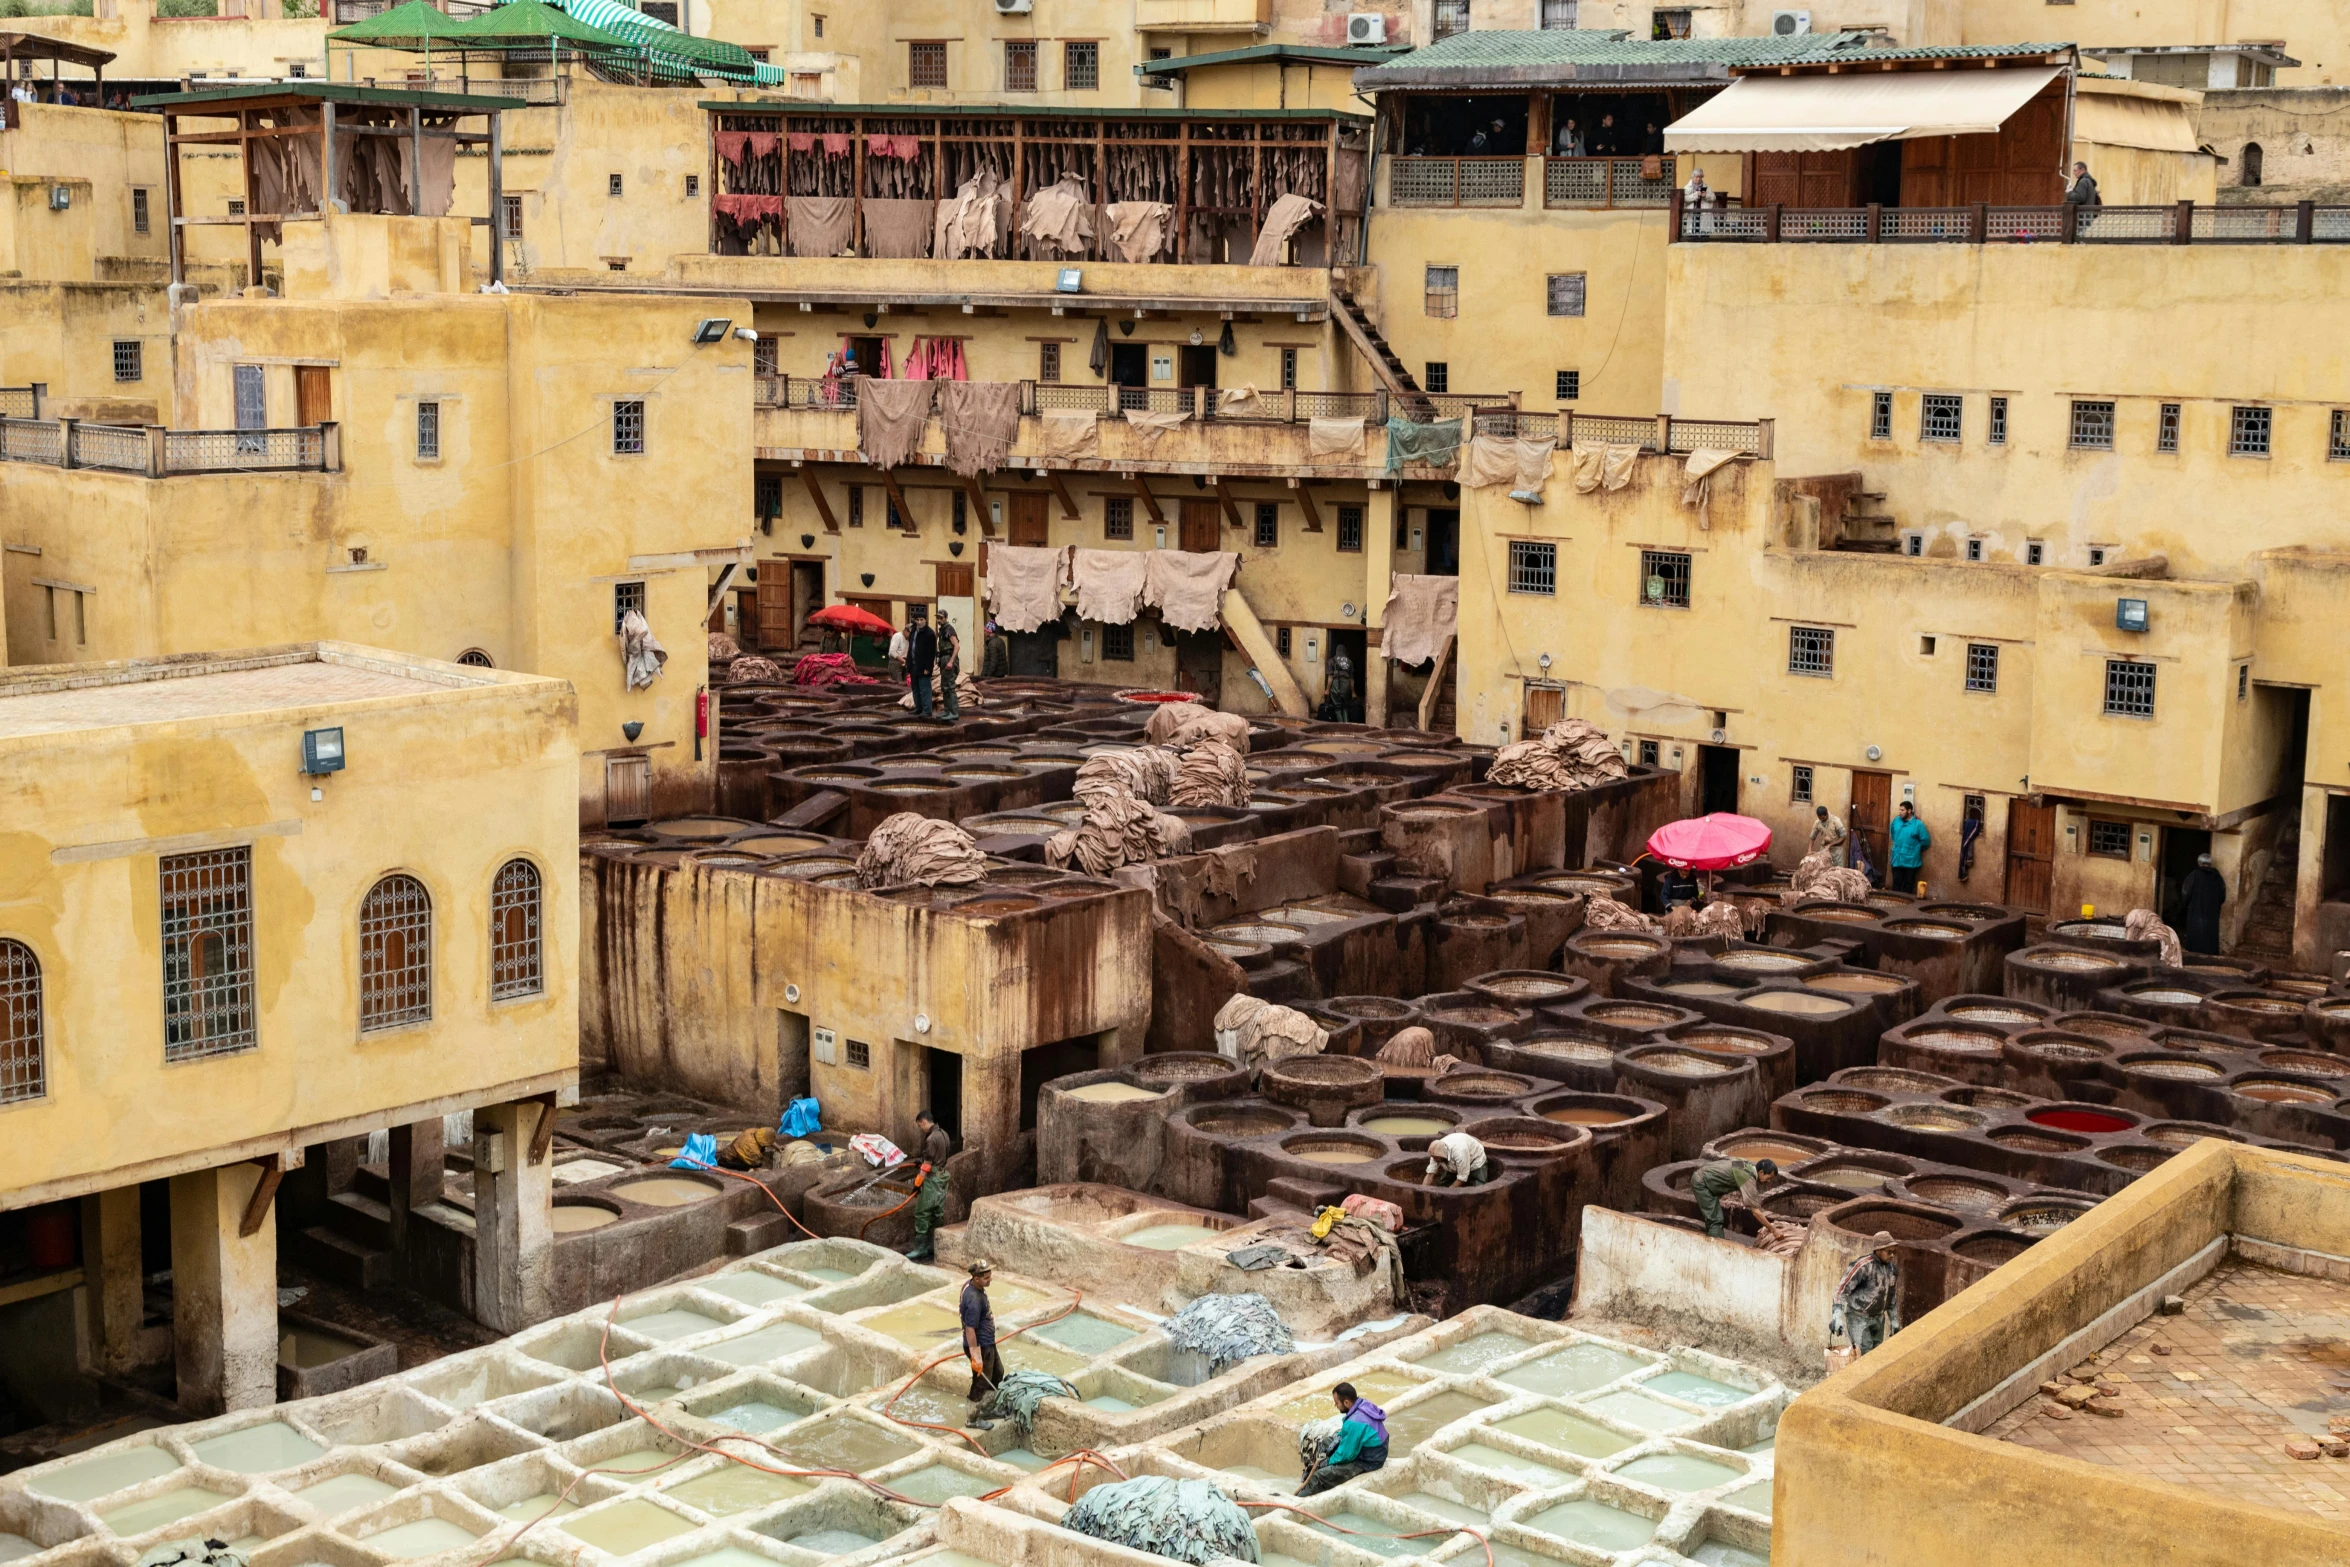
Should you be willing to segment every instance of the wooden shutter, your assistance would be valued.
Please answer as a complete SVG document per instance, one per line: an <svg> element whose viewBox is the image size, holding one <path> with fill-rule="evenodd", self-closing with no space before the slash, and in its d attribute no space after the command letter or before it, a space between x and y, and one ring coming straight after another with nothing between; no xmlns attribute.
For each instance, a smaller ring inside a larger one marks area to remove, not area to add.
<svg viewBox="0 0 2350 1567"><path fill-rule="evenodd" d="M970 564L934 564L934 596L941 599L958 597L968 598L973 596L973 569Z"/></svg>
<svg viewBox="0 0 2350 1567"><path fill-rule="evenodd" d="M607 757L605 793L605 819L607 823L644 821L651 816L650 758L642 755Z"/></svg>
<svg viewBox="0 0 2350 1567"><path fill-rule="evenodd" d="M297 365L295 371L297 402L297 426L312 427L332 421L329 367L316 365Z"/></svg>
<svg viewBox="0 0 2350 1567"><path fill-rule="evenodd" d="M1044 547L1050 545L1049 496L1041 491L1016 491L1010 493L1009 524L1009 543L1020 546Z"/></svg>
<svg viewBox="0 0 2350 1567"><path fill-rule="evenodd" d="M1191 552L1214 552L1220 548L1221 505L1217 500L1186 498L1181 501L1180 530L1180 549Z"/></svg>

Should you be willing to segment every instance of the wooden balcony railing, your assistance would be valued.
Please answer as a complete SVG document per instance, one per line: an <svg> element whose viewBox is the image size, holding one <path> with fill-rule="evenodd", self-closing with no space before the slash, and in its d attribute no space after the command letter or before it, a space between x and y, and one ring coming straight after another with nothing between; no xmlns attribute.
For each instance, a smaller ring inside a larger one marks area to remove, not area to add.
<svg viewBox="0 0 2350 1567"><path fill-rule="evenodd" d="M1419 422L1466 417L1482 410L1513 410L1522 394L1425 394L1412 408L1383 390L1370 392L1261 391L1245 402L1215 388L1138 387L1114 385L1046 383L1022 381L1021 413L1032 416L1048 412L1089 411L1111 419L1129 411L1189 414L1204 422L1302 424L1317 418L1357 418L1383 425L1392 414ZM856 379L769 375L754 379L755 407L853 413L856 408Z"/></svg>
<svg viewBox="0 0 2350 1567"><path fill-rule="evenodd" d="M1832 243L2020 243L2177 245L2206 244L2313 244L2350 242L2350 206L2322 206L2306 201L2290 206L2216 206L2186 202L2165 206L2017 206L1982 204L1953 207L1902 207L1810 208L1708 204L1703 210L1686 206L1678 187L1669 194L1674 237L1681 242Z"/></svg>
<svg viewBox="0 0 2350 1567"><path fill-rule="evenodd" d="M1402 156L1389 159L1388 203L1391 207L1452 208L1508 208L1524 204L1526 160L1523 156L1495 157L1450 157Z"/></svg>

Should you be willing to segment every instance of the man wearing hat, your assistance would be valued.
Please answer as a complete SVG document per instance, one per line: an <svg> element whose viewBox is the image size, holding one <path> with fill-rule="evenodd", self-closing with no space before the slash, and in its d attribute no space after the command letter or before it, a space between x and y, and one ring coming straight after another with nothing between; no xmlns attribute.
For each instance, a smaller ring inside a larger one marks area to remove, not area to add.
<svg viewBox="0 0 2350 1567"><path fill-rule="evenodd" d="M1727 1230L1721 1203L1735 1193L1763 1226L1768 1227L1772 1222L1760 1206L1760 1187L1777 1179L1779 1169L1770 1158L1754 1162L1739 1159L1720 1159L1703 1164L1692 1181L1692 1193L1709 1237L1724 1238Z"/></svg>
<svg viewBox="0 0 2350 1567"><path fill-rule="evenodd" d="M1899 1331L1900 1274L1896 1261L1896 1242L1889 1232L1879 1231L1872 1237L1871 1250L1846 1273L1832 1301L1830 1335L1844 1334L1856 1355L1864 1355L1883 1344L1888 1335Z"/></svg>
<svg viewBox="0 0 2350 1567"><path fill-rule="evenodd" d="M960 1317L962 1338L973 1377L967 1396L976 1406L989 1396L1006 1375L997 1348L995 1324L986 1291L992 1275L991 1265L984 1259L974 1259L969 1265L969 1279L960 1296ZM993 1422L978 1417L972 1424L983 1430Z"/></svg>

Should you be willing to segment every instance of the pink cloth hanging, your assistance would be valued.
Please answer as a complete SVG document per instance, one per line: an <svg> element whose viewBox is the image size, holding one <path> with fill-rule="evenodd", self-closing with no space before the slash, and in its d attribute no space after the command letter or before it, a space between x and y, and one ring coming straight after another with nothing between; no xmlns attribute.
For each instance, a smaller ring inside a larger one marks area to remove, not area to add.
<svg viewBox="0 0 2350 1567"><path fill-rule="evenodd" d="M851 153L851 137L845 133L825 133L822 138L824 152L829 157L845 157Z"/></svg>
<svg viewBox="0 0 2350 1567"><path fill-rule="evenodd" d="M813 133L792 132L788 134L787 140L790 151L794 153L810 153L816 148L817 136Z"/></svg>
<svg viewBox="0 0 2350 1567"><path fill-rule="evenodd" d="M935 342L933 379L963 381L968 380L963 344L960 339L946 339Z"/></svg>
<svg viewBox="0 0 2350 1567"><path fill-rule="evenodd" d="M745 150L752 139L751 133L721 131L714 135L715 147L722 160L731 165L739 166L744 162Z"/></svg>
<svg viewBox="0 0 2350 1567"><path fill-rule="evenodd" d="M925 381L930 379L928 340L917 338L909 350L903 363L901 379L909 381Z"/></svg>

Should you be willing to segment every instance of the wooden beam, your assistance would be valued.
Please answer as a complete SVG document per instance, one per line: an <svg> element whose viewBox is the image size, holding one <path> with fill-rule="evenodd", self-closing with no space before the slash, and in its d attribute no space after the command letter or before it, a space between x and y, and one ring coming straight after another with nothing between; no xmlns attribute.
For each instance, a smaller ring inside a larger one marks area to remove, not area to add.
<svg viewBox="0 0 2350 1567"><path fill-rule="evenodd" d="M1066 520L1075 521L1082 520L1082 514L1066 486L1060 472L1048 470L1045 475L1046 481L1052 492L1059 501Z"/></svg>
<svg viewBox="0 0 2350 1567"><path fill-rule="evenodd" d="M813 466L803 464L799 470L805 487L828 533L838 534L841 530L823 492Z"/></svg>
<svg viewBox="0 0 2350 1567"><path fill-rule="evenodd" d="M969 508L977 520L983 539L997 537L984 489L978 476L968 476L962 481L969 500Z"/></svg>
<svg viewBox="0 0 2350 1567"><path fill-rule="evenodd" d="M533 1132L526 1163L532 1167L547 1161L557 1121L556 1096L548 1093L534 1097L540 1113Z"/></svg>
<svg viewBox="0 0 2350 1567"><path fill-rule="evenodd" d="M742 561L738 559L727 564L722 571L721 575L709 593L705 611L705 619L717 609L742 566Z"/></svg>
<svg viewBox="0 0 2350 1567"><path fill-rule="evenodd" d="M919 527L904 493L900 488L891 470L879 469L879 474L886 493L896 508L904 536L910 538L919 537Z"/></svg>
<svg viewBox="0 0 2350 1567"><path fill-rule="evenodd" d="M283 1177L280 1161L274 1157L253 1161L260 1166L260 1178L249 1200L239 1226L240 1238L250 1238L257 1234L268 1213Z"/></svg>
<svg viewBox="0 0 2350 1567"><path fill-rule="evenodd" d="M1292 481L1297 493L1300 505L1306 520L1306 532L1323 532L1322 517L1311 491L1310 482Z"/></svg>
<svg viewBox="0 0 2350 1567"><path fill-rule="evenodd" d="M1237 529L1245 525L1236 499L1231 493L1225 480L1219 476L1214 481L1214 492L1223 509L1227 525Z"/></svg>
<svg viewBox="0 0 2350 1567"><path fill-rule="evenodd" d="M1150 518L1155 526L1165 526L1166 519L1157 501L1148 488L1144 476L1137 472L1132 478L1136 496L1142 501Z"/></svg>

